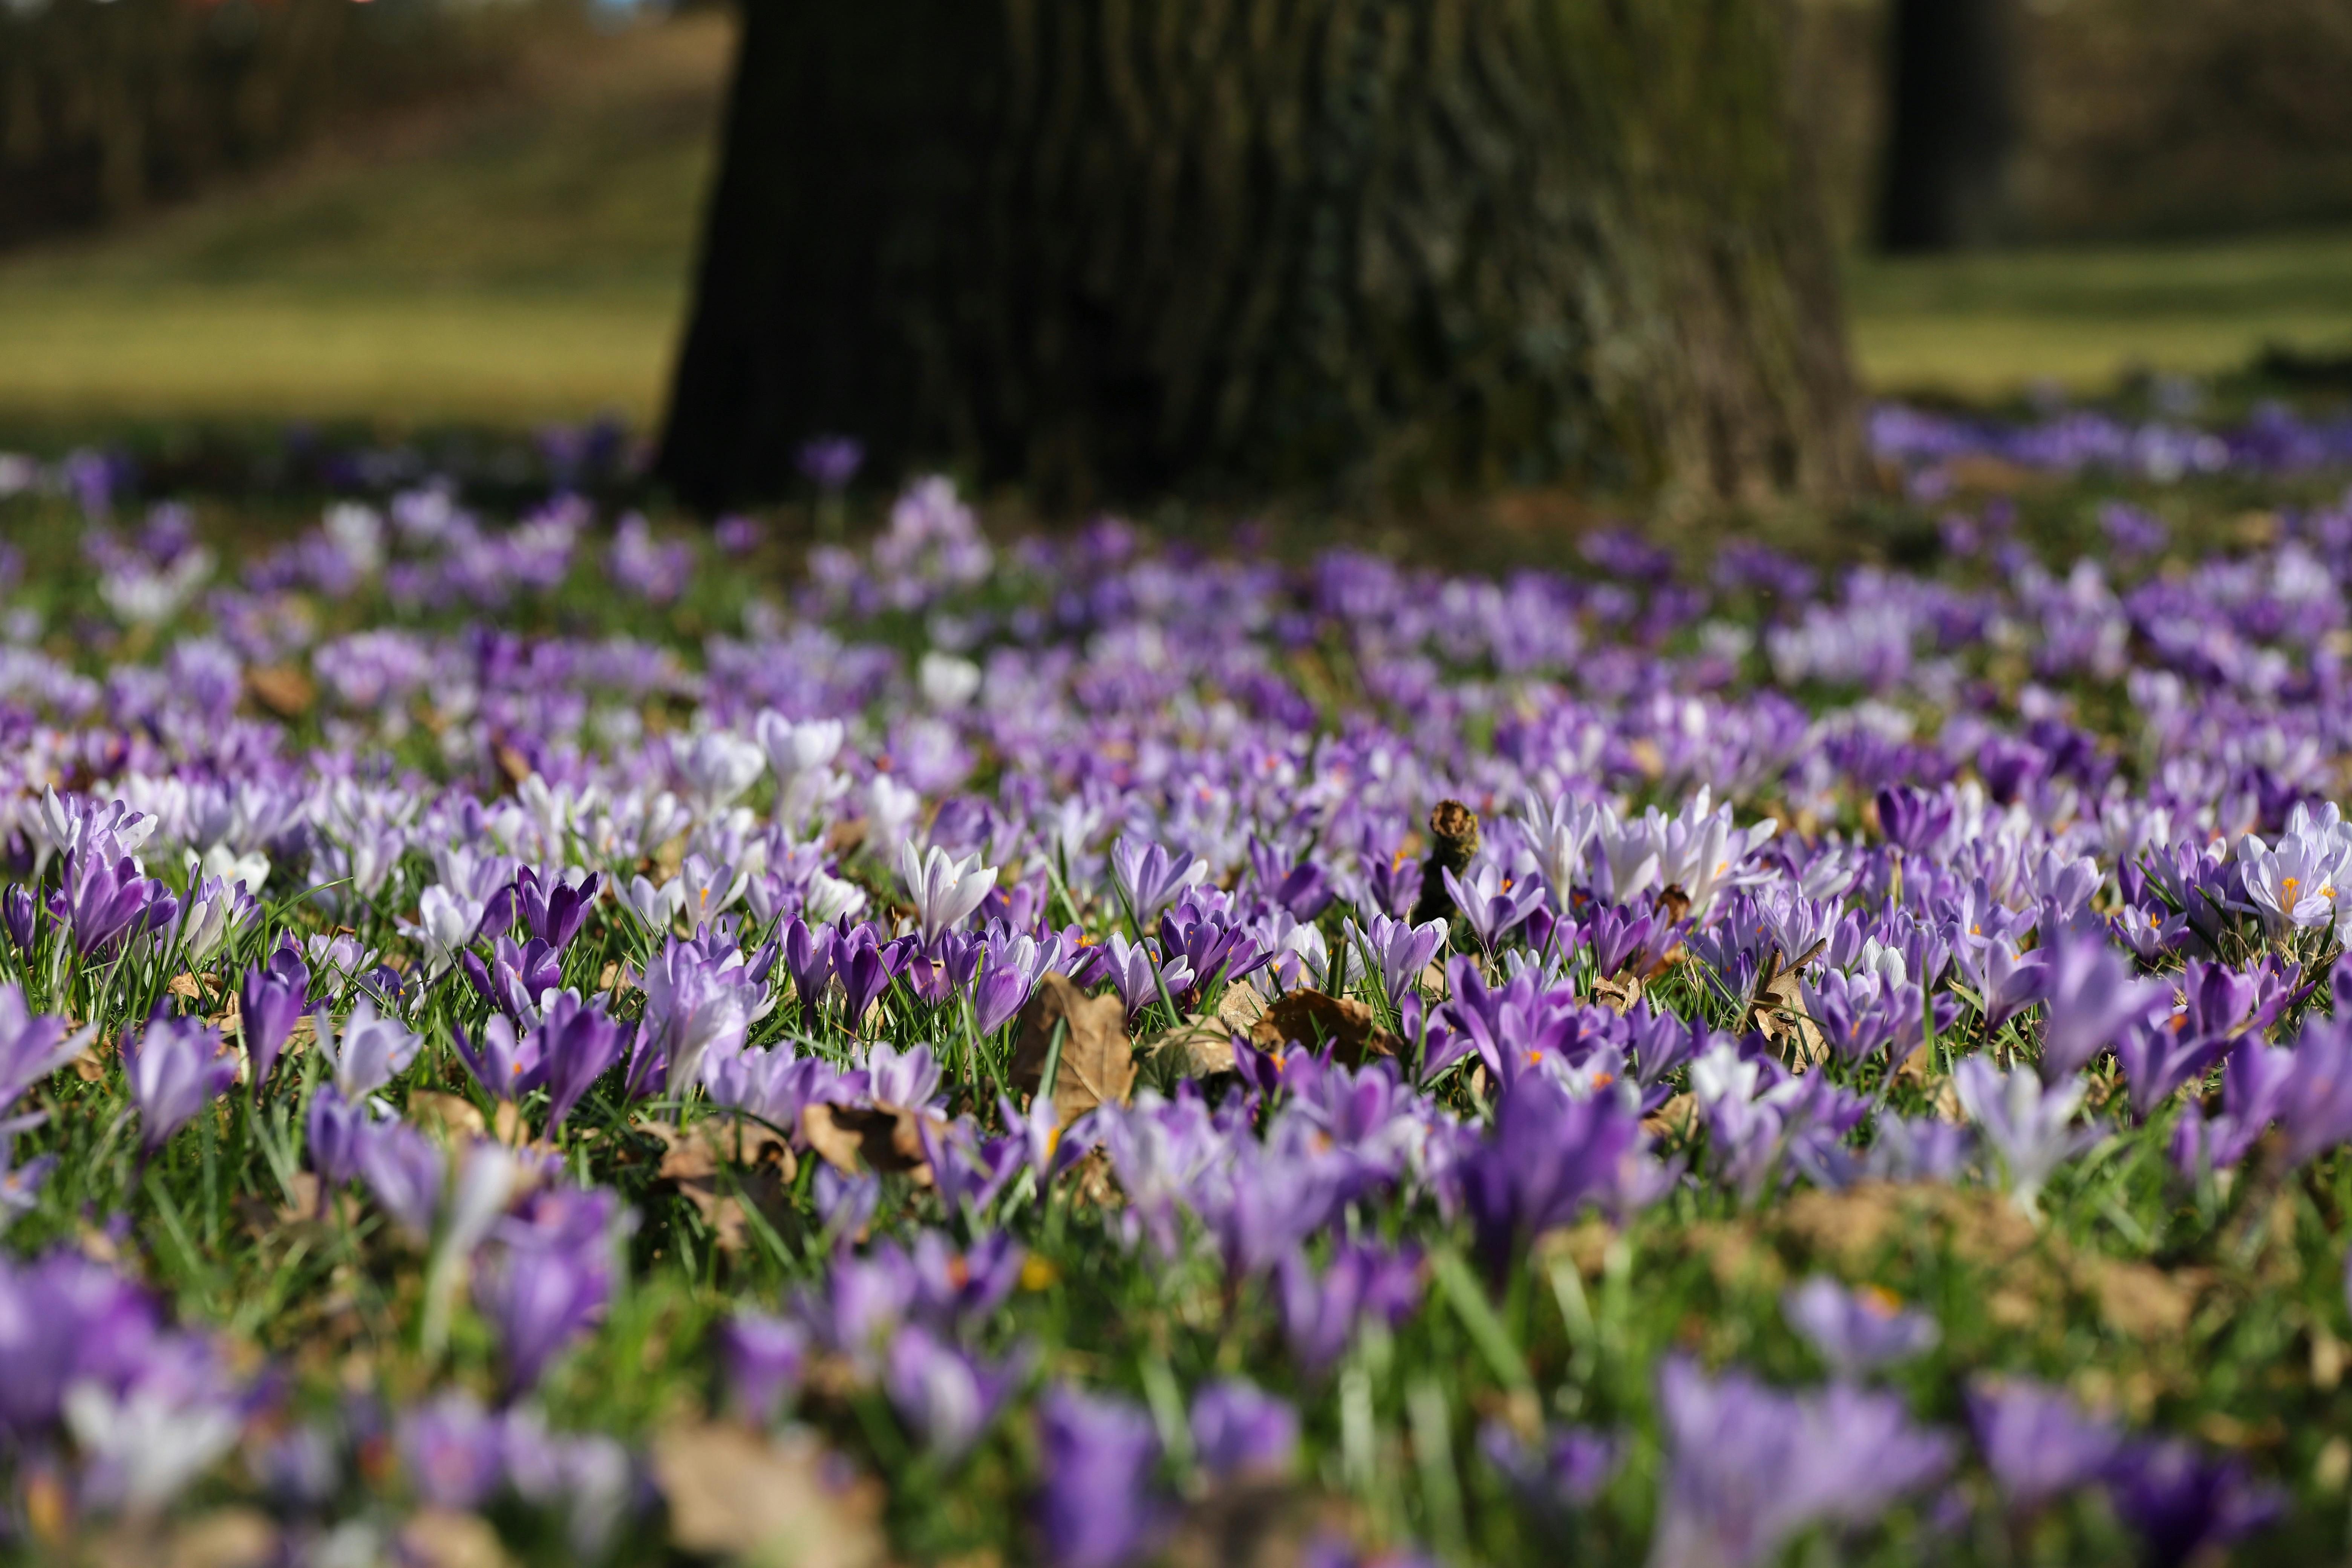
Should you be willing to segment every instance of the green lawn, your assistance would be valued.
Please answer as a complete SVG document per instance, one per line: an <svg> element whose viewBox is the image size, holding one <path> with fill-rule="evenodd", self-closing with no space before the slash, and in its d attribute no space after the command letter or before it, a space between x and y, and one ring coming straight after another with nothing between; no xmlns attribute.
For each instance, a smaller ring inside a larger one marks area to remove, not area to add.
<svg viewBox="0 0 2352 1568"><path fill-rule="evenodd" d="M15 423L189 416L521 422L614 411L643 423L656 414L681 313L730 41L724 18L707 14L592 44L576 42L536 66L509 102L226 193L105 240L0 261L0 418ZM1922 262L1858 262L1849 277L1856 353L1874 386L1997 395L2044 378L2095 388L2132 365L2207 373L2240 364L2264 343L2352 350L2352 231L2179 246L2020 253Z"/></svg>
<svg viewBox="0 0 2352 1568"><path fill-rule="evenodd" d="M2119 372L2139 366L2204 374L2239 366L2269 343L2312 351L2352 352L2352 231L2337 230L2122 248L2055 249L1856 265L1848 278L1856 352L1872 384L1891 388L1934 386L1974 394L2000 393L2045 377L2084 389L2111 383Z"/></svg>
<svg viewBox="0 0 2352 1568"><path fill-rule="evenodd" d="M569 49L536 65L510 102L410 132L363 156L347 153L162 217L128 235L10 258L0 271L0 415L53 419L165 415L523 420L616 411L643 421L655 414L682 310L729 42L724 18L709 15Z"/></svg>

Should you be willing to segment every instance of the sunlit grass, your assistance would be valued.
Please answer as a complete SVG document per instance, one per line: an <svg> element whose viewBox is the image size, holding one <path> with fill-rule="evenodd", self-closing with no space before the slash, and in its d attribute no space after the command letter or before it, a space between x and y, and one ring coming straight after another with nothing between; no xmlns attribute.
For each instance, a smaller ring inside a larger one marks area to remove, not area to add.
<svg viewBox="0 0 2352 1568"><path fill-rule="evenodd" d="M1882 389L1933 388L1996 395L2046 379L2083 390L2110 384L2122 372L2139 368L2200 374L2233 369L2272 344L2312 352L2352 352L2352 231L2331 231L2143 247L2052 249L1856 264L1847 280L1855 350L1867 380Z"/></svg>

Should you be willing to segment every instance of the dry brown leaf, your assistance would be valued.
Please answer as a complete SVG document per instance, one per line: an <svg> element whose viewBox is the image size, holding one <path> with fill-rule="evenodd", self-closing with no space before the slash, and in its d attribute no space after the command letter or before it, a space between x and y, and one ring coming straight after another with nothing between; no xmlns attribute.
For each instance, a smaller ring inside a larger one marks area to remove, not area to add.
<svg viewBox="0 0 2352 1568"><path fill-rule="evenodd" d="M410 1517L399 1534L400 1560L425 1568L505 1568L511 1561L495 1530L478 1514L427 1508Z"/></svg>
<svg viewBox="0 0 2352 1568"><path fill-rule="evenodd" d="M278 1532L268 1516L256 1510L231 1507L215 1510L170 1526L125 1523L87 1542L79 1560L92 1568L260 1568L278 1560Z"/></svg>
<svg viewBox="0 0 2352 1568"><path fill-rule="evenodd" d="M929 1173L919 1131L927 1119L937 1128L945 1124L937 1117L912 1109L848 1108L815 1104L803 1108L801 1132L814 1152L844 1173L857 1173L861 1159L877 1172L912 1172L919 1183L928 1183Z"/></svg>
<svg viewBox="0 0 2352 1568"><path fill-rule="evenodd" d="M1226 986L1220 995L1217 1006L1210 1016L1234 1033L1246 1034L1266 1012L1266 1005L1254 986L1246 984L1234 984Z"/></svg>
<svg viewBox="0 0 2352 1568"><path fill-rule="evenodd" d="M2154 1341L2178 1336L2188 1329L2202 1279L2189 1273L2172 1276L2147 1264L2100 1259L2088 1268L2090 1292L2096 1300L2102 1322L2114 1331L2137 1340Z"/></svg>
<svg viewBox="0 0 2352 1568"><path fill-rule="evenodd" d="M502 778L509 789L517 789L537 772L527 757L509 742L499 741L494 743L492 750L493 759Z"/></svg>
<svg viewBox="0 0 2352 1568"><path fill-rule="evenodd" d="M1621 1016L1628 1012L1643 994L1643 984L1639 975L1629 973L1622 977L1602 978L1594 983L1593 994L1605 1006Z"/></svg>
<svg viewBox="0 0 2352 1568"><path fill-rule="evenodd" d="M1689 1133L1696 1121L1697 1103L1694 1096L1686 1092L1674 1094L1655 1110L1643 1118L1642 1123L1643 1131L1652 1138L1684 1137Z"/></svg>
<svg viewBox="0 0 2352 1568"><path fill-rule="evenodd" d="M1236 1063L1232 1043L1234 1029L1221 1022L1196 1015L1176 1028L1166 1030L1145 1039L1139 1047L1143 1054L1168 1066L1180 1077L1199 1079L1234 1070Z"/></svg>
<svg viewBox="0 0 2352 1568"><path fill-rule="evenodd" d="M666 1149L656 1173L696 1206L725 1253L740 1254L749 1242L747 1204L758 1211L772 1229L782 1226L790 1207L790 1188L797 1171L797 1160L783 1137L763 1125L709 1119L683 1131L661 1122L641 1122L636 1130L661 1140Z"/></svg>
<svg viewBox="0 0 2352 1568"><path fill-rule="evenodd" d="M203 993L195 975L183 971L170 979L165 988L166 994L192 1000L203 1000Z"/></svg>
<svg viewBox="0 0 2352 1568"><path fill-rule="evenodd" d="M845 1489L831 1483L826 1455L814 1437L770 1440L732 1425L674 1426L655 1437L652 1470L668 1506L671 1542L686 1552L734 1557L769 1568L878 1568L886 1560L886 1545L877 1523L880 1497L871 1483L862 1481Z"/></svg>
<svg viewBox="0 0 2352 1568"><path fill-rule="evenodd" d="M256 705L281 720L292 721L308 712L316 701L316 686L306 673L289 665L249 668L246 673L246 686Z"/></svg>
<svg viewBox="0 0 2352 1568"><path fill-rule="evenodd" d="M1360 1067L1369 1056L1394 1057L1398 1044L1395 1037L1378 1026L1370 1008L1359 1000L1332 997L1314 990L1294 991L1276 1000L1250 1033L1254 1042L1265 1050L1281 1050L1293 1042L1314 1050L1328 1041L1332 1046L1332 1059L1344 1066Z"/></svg>
<svg viewBox="0 0 2352 1568"><path fill-rule="evenodd" d="M1327 1509L1311 1494L1296 1486L1272 1479L1219 1485L1191 1503L1177 1521L1161 1559L1171 1568L1286 1568L1307 1560L1312 1541L1331 1531Z"/></svg>
<svg viewBox="0 0 2352 1568"><path fill-rule="evenodd" d="M446 1142L467 1137L482 1137L488 1135L488 1127L478 1109L462 1095L436 1091L412 1092L407 1101L407 1119Z"/></svg>
<svg viewBox="0 0 2352 1568"><path fill-rule="evenodd" d="M1133 1047L1127 1029L1125 1004L1115 994L1090 997L1065 974L1048 973L1041 978L1022 1013L1012 1068L1014 1086L1032 1094L1038 1092L1057 1023L1064 1026L1061 1050L1052 1091L1058 1122L1064 1126L1102 1103L1124 1103L1131 1093L1135 1074Z"/></svg>

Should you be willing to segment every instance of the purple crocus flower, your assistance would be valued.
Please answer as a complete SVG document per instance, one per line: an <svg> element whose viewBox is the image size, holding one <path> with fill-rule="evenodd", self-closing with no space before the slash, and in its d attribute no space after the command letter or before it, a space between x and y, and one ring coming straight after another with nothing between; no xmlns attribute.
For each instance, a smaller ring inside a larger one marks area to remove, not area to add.
<svg viewBox="0 0 2352 1568"><path fill-rule="evenodd" d="M156 1016L142 1030L125 1036L121 1048L127 1082L141 1116L142 1147L151 1154L235 1081L235 1061L219 1055L220 1039L215 1032L195 1020Z"/></svg>
<svg viewBox="0 0 2352 1568"><path fill-rule="evenodd" d="M1782 1311L1790 1327L1808 1342L1838 1378L1854 1380L1878 1368L1918 1354L1934 1346L1939 1336L1935 1320L1925 1313L1903 1309L1895 1297L1872 1286L1851 1291L1827 1277L1816 1276L1788 1290L1782 1297Z"/></svg>
<svg viewBox="0 0 2352 1568"><path fill-rule="evenodd" d="M1123 837L1113 845L1109 859L1112 879L1138 929L1147 928L1183 890L1206 879L1209 868L1188 852L1174 856L1156 842L1139 846L1132 839Z"/></svg>
<svg viewBox="0 0 2352 1568"><path fill-rule="evenodd" d="M1971 1381L1967 1396L1969 1422L1987 1465L2011 1508L2027 1512L2104 1476L2122 1440L2112 1424L2084 1415L2064 1392L2027 1379L1979 1378Z"/></svg>
<svg viewBox="0 0 2352 1568"><path fill-rule="evenodd" d="M946 1212L977 1214L985 1209L1025 1161L1025 1139L1014 1137L982 1139L969 1114L951 1123L940 1123L929 1117L917 1118L918 1132L925 1161L931 1168L934 1187Z"/></svg>
<svg viewBox="0 0 2352 1568"><path fill-rule="evenodd" d="M1038 1421L1042 1484L1037 1510L1047 1558L1057 1568L1118 1568L1141 1557L1154 1542L1167 1515L1167 1505L1152 1487L1160 1448L1150 1416L1138 1405L1110 1397L1091 1395L1057 1384L1039 1402Z"/></svg>
<svg viewBox="0 0 2352 1568"><path fill-rule="evenodd" d="M1879 790L1874 802L1881 830L1889 844L1908 856L1927 855L1948 830L1954 815L1950 796L1945 792L1895 786Z"/></svg>
<svg viewBox="0 0 2352 1568"><path fill-rule="evenodd" d="M544 1018L533 1034L541 1079L549 1093L548 1135L560 1128L589 1088L620 1059L627 1028L605 1016L600 1004L583 1002L577 993L568 990L556 994L550 1002Z"/></svg>
<svg viewBox="0 0 2352 1568"><path fill-rule="evenodd" d="M1950 933L1955 959L1981 1000L1987 1036L2043 994L2046 976L2046 961L2039 952L2021 953L2009 939L1991 935L1977 936L1956 925Z"/></svg>
<svg viewBox="0 0 2352 1568"><path fill-rule="evenodd" d="M1197 1464L1209 1479L1219 1484L1287 1479L1297 1464L1300 1424L1296 1407L1243 1379L1230 1378L1209 1384L1196 1394L1190 1415L1192 1446Z"/></svg>
<svg viewBox="0 0 2352 1568"><path fill-rule="evenodd" d="M457 959L467 978L483 999L521 1026L538 1020L544 994L562 986L560 957L552 946L536 936L522 948L503 935L495 941L492 958L487 963L469 949Z"/></svg>
<svg viewBox="0 0 2352 1568"><path fill-rule="evenodd" d="M335 1085L348 1100L357 1102L378 1091L412 1063L422 1046L422 1038L393 1018L379 1016L373 1002L363 995L354 1003L340 1031L322 1009L313 1021L320 1052L332 1069Z"/></svg>
<svg viewBox="0 0 2352 1568"><path fill-rule="evenodd" d="M837 931L828 925L813 927L796 916L786 924L781 935L782 959L801 1003L804 1026L813 1030L818 1026L824 994L833 977Z"/></svg>
<svg viewBox="0 0 2352 1568"><path fill-rule="evenodd" d="M1463 1194L1475 1226L1478 1249L1491 1270L1500 1273L1514 1245L1567 1223L1587 1205L1606 1202L1620 1191L1626 1162L1642 1138L1636 1116L1618 1096L1603 1092L1579 1099L1542 1072L1523 1073L1501 1099L1493 1136L1464 1163Z"/></svg>
<svg viewBox="0 0 2352 1568"><path fill-rule="evenodd" d="M343 1099L331 1083L321 1084L310 1101L306 1120L306 1146L309 1162L325 1189L339 1188L360 1174L359 1147L369 1128L369 1117L365 1106L354 1106Z"/></svg>
<svg viewBox="0 0 2352 1568"><path fill-rule="evenodd" d="M757 1004L740 961L731 968L709 962L694 943L671 941L647 967L644 981L646 1005L633 1057L638 1062L660 1061L665 1089L683 1098L697 1082L705 1055L715 1048L724 1053L742 1045ZM650 1075L633 1067L632 1079L642 1079Z"/></svg>
<svg viewBox="0 0 2352 1568"><path fill-rule="evenodd" d="M2095 933L2068 931L2048 943L2046 1000L2040 1067L2044 1080L2053 1081L2073 1075L2116 1040L2126 1028L2144 1020L2168 993L2162 983L2136 978L2122 956Z"/></svg>
<svg viewBox="0 0 2352 1568"><path fill-rule="evenodd" d="M21 985L14 982L0 984L0 1111L13 1105L29 1089L78 1056L96 1030L94 1026L68 1034L66 1019L29 1012Z"/></svg>
<svg viewBox="0 0 2352 1568"><path fill-rule="evenodd" d="M1180 955L1170 956L1163 962L1154 957L1150 938L1131 944L1122 933L1113 932L1103 945L1091 950L1094 972L1081 980L1087 984L1107 976L1131 1016L1160 1000L1163 985L1171 998L1180 995L1198 980L1186 959Z"/></svg>
<svg viewBox="0 0 2352 1568"><path fill-rule="evenodd" d="M1444 888L1482 946L1490 954L1544 902L1545 891L1539 878L1516 882L1492 862L1481 866L1465 882L1449 868L1442 871Z"/></svg>
<svg viewBox="0 0 2352 1568"><path fill-rule="evenodd" d="M394 1121L362 1124L353 1144L355 1167L376 1201L419 1246L431 1240L446 1176L447 1162L442 1147L429 1136L406 1123ZM320 1100L330 1091L322 1087Z"/></svg>
<svg viewBox="0 0 2352 1568"><path fill-rule="evenodd" d="M2287 1110L2297 1075L2299 1059L2294 1051L2246 1042L2232 1052L2222 1070L2222 1112L2210 1117L2186 1112L2176 1121L2170 1152L2173 1163L2183 1176L2193 1180L2203 1171L2233 1169L2245 1156L2266 1127Z"/></svg>
<svg viewBox="0 0 2352 1568"><path fill-rule="evenodd" d="M254 1085L266 1084L287 1041L304 1011L309 976L298 954L289 948L280 948L266 962L249 966L241 981L239 992L240 1026Z"/></svg>
<svg viewBox="0 0 2352 1568"><path fill-rule="evenodd" d="M436 1394L432 1400L400 1415L395 1426L395 1443L409 1479L420 1498L435 1508L469 1511L488 1500L503 1480L502 1439L499 1424L469 1393L454 1389Z"/></svg>
<svg viewBox="0 0 2352 1568"><path fill-rule="evenodd" d="M53 899L53 910L71 931L78 952L88 956L142 927L158 900L171 897L162 884L143 876L136 859L126 854L110 852L113 847L101 837L100 843L69 852L65 861L63 885Z"/></svg>
<svg viewBox="0 0 2352 1568"><path fill-rule="evenodd" d="M160 1329L154 1304L143 1291L108 1268L71 1252L57 1252L31 1264L0 1258L0 1426L20 1444L41 1436L59 1419L67 1389L79 1377L118 1383L128 1382L156 1351Z"/></svg>
<svg viewBox="0 0 2352 1568"><path fill-rule="evenodd" d="M1369 950L1391 1004L1401 1005L1407 994L1418 994L1422 976L1444 944L1446 934L1446 921L1434 920L1417 925L1374 912L1366 929L1359 932L1351 921L1347 927L1350 942L1360 941Z"/></svg>
<svg viewBox="0 0 2352 1568"><path fill-rule="evenodd" d="M2108 1468L2108 1488L2117 1513L2142 1537L2146 1562L2157 1568L2178 1568L2208 1549L2223 1545L2265 1528L2285 1511L2287 1499L2280 1489L2253 1481L2241 1459L2211 1457L2189 1442L2175 1439L2136 1442L2124 1447Z"/></svg>
<svg viewBox="0 0 2352 1568"><path fill-rule="evenodd" d="M942 1072L929 1045L919 1045L903 1051L891 1044L878 1043L870 1047L865 1063L868 1094L875 1105L894 1109L919 1110L929 1107L940 1093Z"/></svg>
<svg viewBox="0 0 2352 1568"><path fill-rule="evenodd" d="M907 1325L894 1336L887 1350L884 1382L893 1406L935 1456L951 1461L965 1454L998 1416L1026 1373L1027 1357L1018 1353L1003 1363L990 1363L949 1342L935 1338L920 1325Z"/></svg>
<svg viewBox="0 0 2352 1568"><path fill-rule="evenodd" d="M976 1028L982 1037L990 1037L1015 1017L1026 1004L1034 986L1032 977L1021 969L998 962L991 955L978 973L971 993Z"/></svg>
<svg viewBox="0 0 2352 1568"><path fill-rule="evenodd" d="M19 883L0 892L0 929L4 929L21 956L29 956L37 933L37 906L29 889Z"/></svg>
<svg viewBox="0 0 2352 1568"><path fill-rule="evenodd" d="M511 1022L503 1014L492 1014L482 1026L478 1046L460 1025L453 1028L454 1043L460 1060L478 1084L496 1100L510 1103L520 1100L539 1083L541 1032L536 1030L519 1036Z"/></svg>
<svg viewBox="0 0 2352 1568"><path fill-rule="evenodd" d="M543 875L536 868L524 868L511 889L525 925L534 938L558 953L567 947L594 907L602 876L591 873L576 882L553 870ZM502 936L511 921L499 921L495 909L482 921L483 931Z"/></svg>
<svg viewBox="0 0 2352 1568"><path fill-rule="evenodd" d="M489 1247L476 1266L473 1291L476 1306L495 1327L507 1364L509 1391L519 1394L535 1386L554 1357L603 1316L614 1292L617 1204L611 1192L551 1189L536 1194L518 1214L498 1223Z"/></svg>
<svg viewBox="0 0 2352 1568"><path fill-rule="evenodd" d="M805 1370L810 1337L803 1325L766 1313L743 1309L735 1312L719 1330L720 1352L727 1375L727 1395L731 1407L754 1425L764 1426L773 1421L783 1404L797 1392Z"/></svg>
<svg viewBox="0 0 2352 1568"><path fill-rule="evenodd" d="M829 435L814 437L800 447L796 460L801 473L826 493L837 493L846 489L863 464L866 452L861 443L849 436Z"/></svg>
<svg viewBox="0 0 2352 1568"><path fill-rule="evenodd" d="M1286 1340L1293 1359L1310 1375L1320 1375L1337 1363L1365 1321L1377 1321L1392 1329L1417 1310L1421 1300L1420 1255L1410 1247L1392 1253L1372 1243L1343 1243L1319 1278L1300 1253L1293 1252L1277 1265L1276 1279Z"/></svg>
<svg viewBox="0 0 2352 1568"><path fill-rule="evenodd" d="M2288 1167L2298 1166L2352 1137L2352 1012L2309 1022L2294 1047L2294 1068L2282 1092L2279 1119L2287 1142L2282 1157Z"/></svg>
<svg viewBox="0 0 2352 1568"><path fill-rule="evenodd" d="M1574 1426L1546 1434L1532 1445L1504 1421L1491 1419L1481 1427L1478 1448L1531 1510L1557 1519L1586 1507L1615 1474L1623 1456L1623 1443L1615 1437Z"/></svg>
<svg viewBox="0 0 2352 1568"><path fill-rule="evenodd" d="M2080 1079L2045 1087L2032 1071L2021 1068L2003 1074L1981 1055L1961 1061L1953 1071L1953 1085L1962 1106L2002 1160L2014 1202L2024 1211L2032 1214L2041 1189L2053 1172L2107 1135L2105 1124L2073 1125L2073 1119L2087 1090Z"/></svg>
<svg viewBox="0 0 2352 1568"><path fill-rule="evenodd" d="M1861 1525L1873 1521L1897 1499L1937 1480L1951 1465L1950 1438L1916 1426L1895 1397L1843 1384L1801 1396L1778 1393L1735 1371L1711 1381L1685 1358L1669 1357L1658 1373L1658 1403L1669 1456L1649 1561L1653 1568L1747 1568L1769 1561L1793 1536L1819 1523Z"/></svg>
<svg viewBox="0 0 2352 1568"><path fill-rule="evenodd" d="M910 942L878 943L870 926L861 926L836 944L833 961L834 973L842 987L846 1004L846 1017L853 1032L862 1032L866 1014L904 967Z"/></svg>

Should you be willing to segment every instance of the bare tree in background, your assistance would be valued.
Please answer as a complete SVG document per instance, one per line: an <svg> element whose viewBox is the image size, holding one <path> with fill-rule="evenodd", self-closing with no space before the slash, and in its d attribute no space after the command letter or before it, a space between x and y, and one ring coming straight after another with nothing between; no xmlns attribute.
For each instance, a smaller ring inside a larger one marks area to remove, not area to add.
<svg viewBox="0 0 2352 1568"><path fill-rule="evenodd" d="M834 430L864 438L887 470L940 461L1065 504L1202 489L1242 495L1303 487L1400 493L1522 482L1593 482L1700 504L1843 493L1857 472L1856 405L1831 250L1790 99L1783 0L750 0L692 318L657 466L680 495L706 507L786 492L798 442Z"/></svg>
<svg viewBox="0 0 2352 1568"><path fill-rule="evenodd" d="M1888 137L1879 229L1883 247L1893 252L1926 252L1984 247L2002 238L2007 218L2008 170L2014 132L2011 79L2011 28L2006 0L1895 0L1890 20Z"/></svg>

